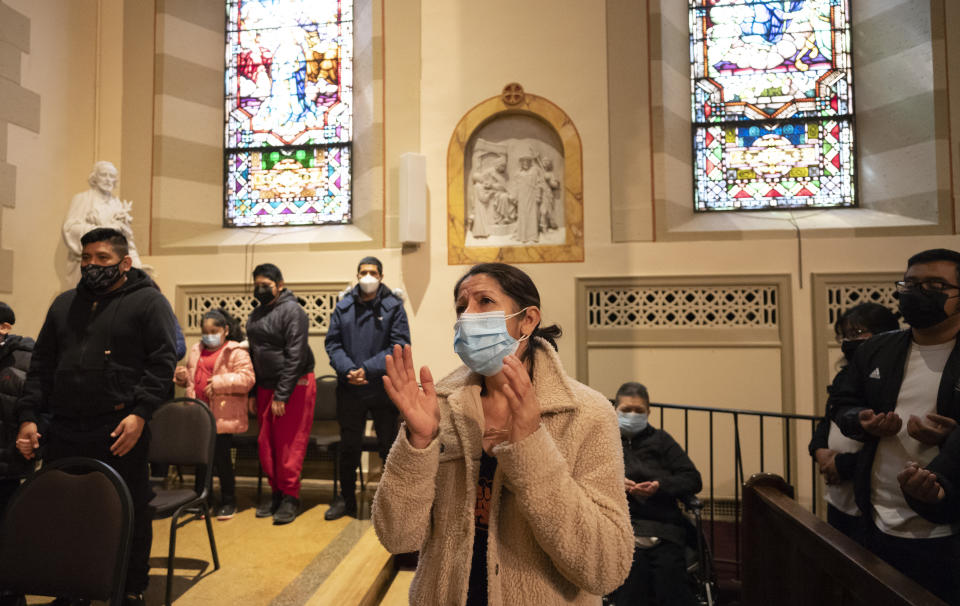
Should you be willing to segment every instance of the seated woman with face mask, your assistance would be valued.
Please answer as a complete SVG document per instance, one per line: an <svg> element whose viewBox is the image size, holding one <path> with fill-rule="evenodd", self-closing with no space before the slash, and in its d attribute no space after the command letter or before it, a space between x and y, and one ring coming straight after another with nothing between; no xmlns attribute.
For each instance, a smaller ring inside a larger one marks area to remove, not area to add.
<svg viewBox="0 0 960 606"><path fill-rule="evenodd" d="M620 585L629 570L634 544L622 487L623 464L615 415L604 396L570 378L561 366L554 339L561 334L557 326L541 327L540 293L525 272L501 263L486 263L472 267L453 288L457 319L454 330L454 349L465 365L435 384L427 366L420 369L418 385L410 347L396 347L387 360L386 390L405 420L392 448L373 502L372 518L381 543L393 553L420 551L417 571L410 589L410 603L419 605L528 604L601 604L601 596Z"/></svg>
<svg viewBox="0 0 960 606"><path fill-rule="evenodd" d="M639 604L682 606L697 604L686 573L685 549L688 525L676 500L697 494L703 488L700 474L685 452L668 433L649 424L649 396L645 385L630 381L619 388L615 401L621 432L625 469L624 488L627 493L636 546L633 564L627 581L611 596L614 604L624 606Z"/></svg>

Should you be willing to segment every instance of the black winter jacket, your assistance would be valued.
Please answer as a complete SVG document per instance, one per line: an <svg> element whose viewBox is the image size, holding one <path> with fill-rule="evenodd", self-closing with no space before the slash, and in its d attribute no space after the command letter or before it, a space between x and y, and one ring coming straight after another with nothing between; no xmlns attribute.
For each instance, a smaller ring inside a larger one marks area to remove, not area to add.
<svg viewBox="0 0 960 606"><path fill-rule="evenodd" d="M28 370L35 343L32 338L9 334L0 346L0 370L12 366L24 371Z"/></svg>
<svg viewBox="0 0 960 606"><path fill-rule="evenodd" d="M895 409L912 341L912 331L908 329L875 335L858 348L841 381L834 384L827 406L844 435L865 442L858 458L854 480L855 495L858 506L867 516L871 514L871 473L878 442L877 438L863 431L858 417L859 411L869 408L877 412L889 412ZM906 496L908 504L923 517L935 523L960 522L960 484L956 469L960 464L960 431L954 430L941 447L940 454L926 467L936 472L945 492L945 499L935 505L928 505ZM950 417L960 422L960 339L946 362L939 386L936 407L937 414ZM942 473L950 469L954 473Z"/></svg>
<svg viewBox="0 0 960 606"><path fill-rule="evenodd" d="M325 348L341 384L347 385L346 373L363 367L368 386L349 386L354 389L382 390L382 378L386 373L385 358L395 344L405 345L410 343L410 331L402 300L391 292L385 285L381 284L376 296L368 302L363 302L360 297L359 287L354 287L337 305L331 316L329 329L325 341Z"/></svg>
<svg viewBox="0 0 960 606"><path fill-rule="evenodd" d="M176 361L174 316L170 305L144 272L133 267L127 274L127 281L116 290L102 295L96 294L81 284L57 297L50 307L36 343L23 395L18 403L19 422L37 422L40 414L50 412L56 425L59 421L92 426L99 420L135 414L149 421L154 410L173 395L173 373Z"/></svg>
<svg viewBox="0 0 960 606"><path fill-rule="evenodd" d="M284 289L275 302L268 305L259 305L250 315L246 328L250 346L250 353L256 375L257 386L274 390L274 400L285 402L289 399L300 377L313 371L315 362L308 341L309 322L306 314L292 291Z"/></svg>
<svg viewBox="0 0 960 606"><path fill-rule="evenodd" d="M22 392L34 345L33 339L11 334L7 336L0 348L0 478L22 478L32 466L16 451L15 442L19 427L19 421L16 410L16 404Z"/></svg>
<svg viewBox="0 0 960 606"><path fill-rule="evenodd" d="M830 426L833 419L833 411L828 405L825 416L815 427L808 449L810 456L814 457L815 452L819 449L825 449L829 448L828 442ZM854 477L859 451L855 452L841 452L836 454L834 461L840 480L849 481ZM842 375L848 372L846 365L839 370L832 383L827 389L828 394L832 394L838 382L843 380Z"/></svg>
<svg viewBox="0 0 960 606"><path fill-rule="evenodd" d="M649 426L631 439L622 437L626 478L638 483L655 480L659 481L659 489L654 495L644 500L628 496L631 519L637 531L648 536L665 536L656 530L654 525L645 525L644 521L681 526L685 523L676 499L694 495L702 489L701 474L678 443L667 432ZM649 535L643 532L644 526L650 526Z"/></svg>

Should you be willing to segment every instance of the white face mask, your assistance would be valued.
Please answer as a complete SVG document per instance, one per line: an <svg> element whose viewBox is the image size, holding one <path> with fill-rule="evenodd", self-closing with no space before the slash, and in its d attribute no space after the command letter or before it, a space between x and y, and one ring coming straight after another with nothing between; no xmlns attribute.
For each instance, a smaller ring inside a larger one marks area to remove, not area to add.
<svg viewBox="0 0 960 606"><path fill-rule="evenodd" d="M358 282L361 290L365 295L373 294L379 288L380 280L369 274L367 274L360 278Z"/></svg>
<svg viewBox="0 0 960 606"><path fill-rule="evenodd" d="M223 335L220 333L211 333L209 334L203 334L201 337L202 342L207 348L211 349L215 349L219 347L223 342Z"/></svg>

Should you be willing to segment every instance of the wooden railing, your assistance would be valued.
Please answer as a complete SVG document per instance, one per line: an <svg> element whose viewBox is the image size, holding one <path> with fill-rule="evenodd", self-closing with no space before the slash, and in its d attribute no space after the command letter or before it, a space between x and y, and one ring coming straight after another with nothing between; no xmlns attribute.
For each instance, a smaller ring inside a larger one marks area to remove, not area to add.
<svg viewBox="0 0 960 606"><path fill-rule="evenodd" d="M810 513L793 499L792 489L781 477L771 474L758 474L751 477L743 489L743 518L741 526L742 562L742 603L746 606L790 606L829 605L946 606L944 602L844 535Z"/></svg>

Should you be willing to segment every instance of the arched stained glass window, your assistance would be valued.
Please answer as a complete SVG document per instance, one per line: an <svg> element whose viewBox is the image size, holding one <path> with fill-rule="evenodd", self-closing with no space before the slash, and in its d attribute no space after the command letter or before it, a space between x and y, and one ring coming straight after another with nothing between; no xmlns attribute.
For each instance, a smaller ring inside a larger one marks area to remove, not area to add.
<svg viewBox="0 0 960 606"><path fill-rule="evenodd" d="M689 0L691 38L695 211L756 210L847 207L855 205L855 169L849 0Z"/></svg>
<svg viewBox="0 0 960 606"><path fill-rule="evenodd" d="M351 217L352 66L353 34L352 0L227 0L225 99L225 192L224 225L231 227L350 223Z"/></svg>

